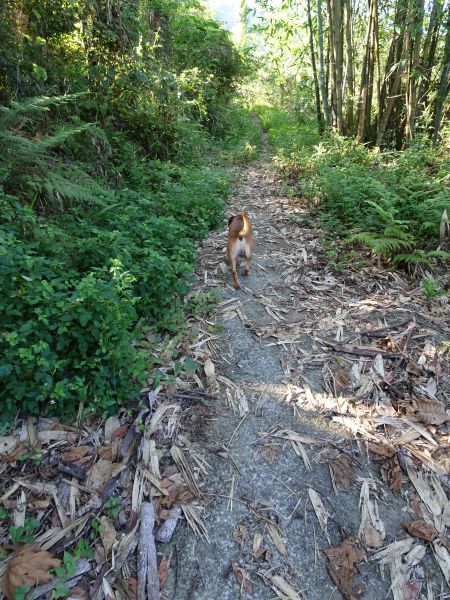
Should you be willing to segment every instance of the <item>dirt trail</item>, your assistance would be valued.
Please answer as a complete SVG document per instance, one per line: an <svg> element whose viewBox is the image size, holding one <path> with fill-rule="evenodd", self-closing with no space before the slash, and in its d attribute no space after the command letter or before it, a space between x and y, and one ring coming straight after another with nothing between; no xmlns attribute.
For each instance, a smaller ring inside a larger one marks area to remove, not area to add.
<svg viewBox="0 0 450 600"><path fill-rule="evenodd" d="M448 394L448 362L436 373L437 391L430 382L434 374L425 366L441 364L438 355L429 356L441 337L449 336L439 306L434 313L427 310L421 292L400 277L375 268L334 270L321 251L320 234L302 207L282 195L264 144L262 158L239 175L231 200L229 214L247 210L255 232L255 258L249 278L240 277L242 289L236 292L231 286L231 273L225 265L226 228L210 236L199 254L197 291L206 292L220 284L223 299L207 322L199 325L205 333L198 358L212 357L220 391L208 417L200 422L198 439L192 441L192 449L207 460L207 473L201 487L206 507L200 515L207 528L209 543L186 526L179 527L171 545L172 561L165 597L180 600L234 600L240 597L268 600L276 597L336 600L343 597L327 571L325 549L338 546L351 535L361 541L358 568L345 561L340 589L347 584L348 596L377 600L392 596L388 569L383 580L376 560L370 560L376 548L400 539L410 540L416 554L398 553L397 571L402 566L401 592L405 600L428 598L447 588L427 542L405 536L404 521L417 519L409 504L420 501L406 474L414 443L425 453L430 442L411 425L390 427L389 419L398 419L399 401L396 386L408 385L408 377L417 377L411 385L427 385L438 403ZM371 356L343 353L341 343L379 349ZM407 352L411 363L426 355L411 375L395 353ZM387 452L369 453L366 440L384 445ZM368 340L360 332L386 327L386 331ZM428 435L433 439L442 432L435 424ZM330 562L336 566L339 558L330 555ZM317 514L326 511L320 524Z"/></svg>

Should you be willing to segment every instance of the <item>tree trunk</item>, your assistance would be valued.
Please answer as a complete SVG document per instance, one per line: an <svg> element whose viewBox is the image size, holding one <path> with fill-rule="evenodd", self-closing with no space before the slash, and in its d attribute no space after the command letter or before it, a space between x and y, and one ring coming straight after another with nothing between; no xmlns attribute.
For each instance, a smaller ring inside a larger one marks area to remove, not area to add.
<svg viewBox="0 0 450 600"><path fill-rule="evenodd" d="M424 0L414 0L412 8L412 25L415 29L414 36L411 36L412 46L412 55L410 60L409 75L407 83L407 97L406 136L408 141L412 140L414 136L416 118L418 94L419 76L418 70L420 57L421 43L423 28L424 4Z"/></svg>
<svg viewBox="0 0 450 600"><path fill-rule="evenodd" d="M372 40L373 20L372 16L373 12L373 2L369 4L368 16L368 20L365 47L361 71L360 90L358 108L358 127L357 136L358 142L362 143L364 139L366 119L367 103L369 89L370 69L371 46Z"/></svg>
<svg viewBox="0 0 450 600"><path fill-rule="evenodd" d="M353 55L352 25L351 0L343 0L344 15L345 23L346 51L346 77L348 93L347 92L346 115L346 129L345 133L348 135L353 135L354 90Z"/></svg>
<svg viewBox="0 0 450 600"><path fill-rule="evenodd" d="M335 57L336 64L335 73L335 87L336 109L336 123L339 134L343 134L343 39L342 0L333 0L334 18L333 17L334 29Z"/></svg>
<svg viewBox="0 0 450 600"><path fill-rule="evenodd" d="M440 132L442 115L444 103L449 90L449 86L448 79L450 71L450 5L448 8L447 20L447 25L445 41L444 58L437 97L434 114L434 122L433 143L436 144L438 140Z"/></svg>
<svg viewBox="0 0 450 600"><path fill-rule="evenodd" d="M397 98L404 69L404 51L406 20L407 14L405 0L397 0L396 9L393 26L394 28L394 35L389 50L384 73L384 79L381 87L377 115L377 125L376 146L380 147ZM395 36L395 31L399 32Z"/></svg>
<svg viewBox="0 0 450 600"><path fill-rule="evenodd" d="M380 105L381 87L381 71L380 54L379 31L378 12L378 8L375 12L374 35L374 60L377 68L376 83L377 98L376 102L378 107ZM379 118L379 114L377 110L377 117L376 126L372 127L371 137L373 141L376 136L376 131L378 130ZM368 130L370 127L370 113L368 119Z"/></svg>
<svg viewBox="0 0 450 600"><path fill-rule="evenodd" d="M332 123L333 127L337 128L336 92L336 69L335 46L334 23L334 17L332 4L331 0L327 0L327 7L329 27L328 30L328 40L329 62L329 79L330 101L332 116Z"/></svg>
<svg viewBox="0 0 450 600"><path fill-rule="evenodd" d="M434 0L430 16L429 24L423 47L422 56L420 66L420 70L422 78L418 95L418 103L422 113L428 105L428 97L430 89L431 79L437 44L439 37L439 30L442 23L443 15L443 11L442 0Z"/></svg>
<svg viewBox="0 0 450 600"><path fill-rule="evenodd" d="M369 58L368 69L368 81L364 128L364 132L363 136L365 141L370 140L372 102L373 98L375 63L376 63L378 39L378 0L371 0L372 37L371 38Z"/></svg>
<svg viewBox="0 0 450 600"><path fill-rule="evenodd" d="M318 46L319 68L319 77L321 98L324 118L326 127L330 127L331 123L330 110L329 110L327 89L324 66L323 34L323 23L322 4L322 0L317 0L318 35Z"/></svg>
<svg viewBox="0 0 450 600"><path fill-rule="evenodd" d="M324 126L322 116L320 98L320 94L316 63L315 57L314 46L314 37L312 24L311 11L311 4L310 0L307 0L307 15L309 31L310 34L309 39L311 58L311 62L313 74L315 92L316 108L317 121L318 125L319 133L322 134L324 129Z"/></svg>

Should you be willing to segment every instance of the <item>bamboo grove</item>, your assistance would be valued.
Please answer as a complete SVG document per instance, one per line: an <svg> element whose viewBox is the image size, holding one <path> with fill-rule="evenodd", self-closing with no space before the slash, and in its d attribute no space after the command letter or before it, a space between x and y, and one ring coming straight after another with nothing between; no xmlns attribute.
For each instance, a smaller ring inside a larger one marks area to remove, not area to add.
<svg viewBox="0 0 450 600"><path fill-rule="evenodd" d="M448 113L447 97L449 88L450 52L450 4L444 0L304 0L285 0L274 9L274 4L262 0L245 10L247 31L257 31L264 36L267 47L280 71L280 81L284 87L306 67L314 86L315 108L319 130L330 127L341 134L378 147L404 148L418 134L425 134L438 143L442 125Z"/></svg>

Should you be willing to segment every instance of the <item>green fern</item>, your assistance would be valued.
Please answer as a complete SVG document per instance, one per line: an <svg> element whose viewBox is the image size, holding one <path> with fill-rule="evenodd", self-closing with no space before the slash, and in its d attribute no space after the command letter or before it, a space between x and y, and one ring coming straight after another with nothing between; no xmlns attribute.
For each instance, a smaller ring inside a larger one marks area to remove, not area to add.
<svg viewBox="0 0 450 600"><path fill-rule="evenodd" d="M450 260L450 252L440 251L441 250L431 251L425 251L417 248L414 253L406 254L397 254L393 259L394 266L406 265L411 266L417 266L419 265L431 268L434 262L438 261L445 262Z"/></svg>
<svg viewBox="0 0 450 600"><path fill-rule="evenodd" d="M86 92L76 94L59 96L33 98L19 103L14 101L10 102L10 107L0 106L0 130L4 130L19 124L22 126L36 117L36 115L48 112L53 107L57 107L68 103L86 95Z"/></svg>
<svg viewBox="0 0 450 600"><path fill-rule="evenodd" d="M354 234L349 238L349 242L358 242L371 249L373 254L385 259L390 258L398 251L411 248L413 242L410 235L397 228L391 227L386 229L381 233L367 231Z"/></svg>
<svg viewBox="0 0 450 600"><path fill-rule="evenodd" d="M55 199L85 202L95 202L102 190L87 174L73 165L69 170L55 151L62 147L72 138L88 131L94 133L94 127L86 122L75 126L62 126L57 131L38 140L31 136L33 117L38 113L63 104L78 96L64 96L62 97L35 99L22 103L12 103L11 108L0 107L0 154L4 158L0 170L0 180L3 184L3 191L17 195L23 201L29 201L33 207L39 197L42 205ZM28 131L23 127L26 122L28 126Z"/></svg>

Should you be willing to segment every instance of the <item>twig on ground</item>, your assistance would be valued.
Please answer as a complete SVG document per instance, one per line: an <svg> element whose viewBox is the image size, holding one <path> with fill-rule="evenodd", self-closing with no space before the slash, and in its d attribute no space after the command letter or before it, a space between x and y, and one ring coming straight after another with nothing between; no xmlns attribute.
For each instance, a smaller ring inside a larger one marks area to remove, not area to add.
<svg viewBox="0 0 450 600"><path fill-rule="evenodd" d="M141 516L139 536L138 555L137 582L137 597L149 600L160 600L160 595L158 571L154 532L155 515L152 502L143 502L141 509Z"/></svg>

